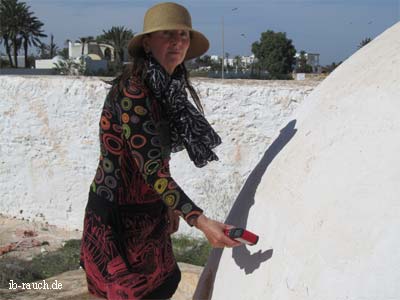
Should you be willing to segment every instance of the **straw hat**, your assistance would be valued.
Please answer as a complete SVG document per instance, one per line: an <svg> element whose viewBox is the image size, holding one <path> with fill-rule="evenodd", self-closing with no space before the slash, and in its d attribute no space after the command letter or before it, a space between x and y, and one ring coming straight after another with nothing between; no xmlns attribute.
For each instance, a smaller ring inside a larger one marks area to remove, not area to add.
<svg viewBox="0 0 400 300"><path fill-rule="evenodd" d="M134 56L134 54L138 48L142 47L142 39L146 34L162 30L187 30L191 32L191 39L189 48L185 57L186 60L201 56L203 54L209 49L209 41L203 34L193 29L192 30L191 16L186 8L178 4L170 2L163 2L152 7L145 13L144 21L143 32L134 36L130 41L128 46L128 50L131 56Z"/></svg>

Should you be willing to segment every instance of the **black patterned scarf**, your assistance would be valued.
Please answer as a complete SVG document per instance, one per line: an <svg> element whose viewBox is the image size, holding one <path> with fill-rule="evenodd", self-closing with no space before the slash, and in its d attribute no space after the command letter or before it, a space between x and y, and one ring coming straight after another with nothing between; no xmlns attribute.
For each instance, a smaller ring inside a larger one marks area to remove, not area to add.
<svg viewBox="0 0 400 300"><path fill-rule="evenodd" d="M151 54L148 54L146 58L146 66L147 68L145 78L146 83L151 90L156 99L160 102L165 111L169 126L171 145L171 152L177 152L186 149L190 158L197 167L203 167L210 161L219 159L212 149L221 144L221 139L205 118L193 105L188 99L188 95L186 91L187 83L185 76L185 71L182 65L177 66L172 76L163 68Z"/></svg>

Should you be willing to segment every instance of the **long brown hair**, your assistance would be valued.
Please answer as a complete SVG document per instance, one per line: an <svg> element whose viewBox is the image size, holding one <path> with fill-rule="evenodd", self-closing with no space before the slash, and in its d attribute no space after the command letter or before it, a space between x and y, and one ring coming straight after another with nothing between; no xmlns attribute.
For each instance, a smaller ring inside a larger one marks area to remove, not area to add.
<svg viewBox="0 0 400 300"><path fill-rule="evenodd" d="M145 60L146 54L143 47L139 47L132 54L132 62L124 66L122 73L113 80L108 83L118 86L118 90L121 94L123 89L126 82L131 76L140 78L144 83L145 75L147 70ZM186 81L186 85L194 102L200 113L204 115L204 110L199 97L197 93L191 83L189 79L189 72L188 72L184 62L182 64L184 75Z"/></svg>

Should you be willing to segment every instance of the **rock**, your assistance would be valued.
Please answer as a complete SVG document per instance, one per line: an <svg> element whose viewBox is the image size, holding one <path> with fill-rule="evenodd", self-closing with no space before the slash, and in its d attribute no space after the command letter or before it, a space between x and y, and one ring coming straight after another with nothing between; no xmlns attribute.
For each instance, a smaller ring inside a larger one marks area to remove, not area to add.
<svg viewBox="0 0 400 300"><path fill-rule="evenodd" d="M173 300L187 300L192 299L193 295L203 268L201 267L188 264L184 263L178 263L182 274L182 278L177 290L173 297Z"/></svg>

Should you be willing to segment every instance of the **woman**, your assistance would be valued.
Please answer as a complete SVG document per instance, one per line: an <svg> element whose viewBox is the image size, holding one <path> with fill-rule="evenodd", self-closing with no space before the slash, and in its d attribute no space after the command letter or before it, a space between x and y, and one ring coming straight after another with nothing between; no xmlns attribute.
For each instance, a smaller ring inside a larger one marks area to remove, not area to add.
<svg viewBox="0 0 400 300"><path fill-rule="evenodd" d="M96 175L91 186L85 216L81 252L81 265L85 269L89 290L92 294L109 299L169 299L176 291L180 278L180 272L172 251L170 234L177 231L180 217L203 232L213 247L233 247L241 244L224 236L223 230L233 227L207 218L199 207L188 197L171 177L168 165L171 153L185 149L196 166L200 167L217 158L212 149L220 143L220 139L200 112L189 102L185 88L189 90L198 107L202 111L197 94L189 83L183 61L204 54L209 47L208 40L200 33L191 28L191 18L186 8L174 3L161 3L150 8L145 15L143 33L137 35L130 41L128 49L134 60L131 68L115 79L104 104L100 122L100 139L101 153Z"/></svg>

